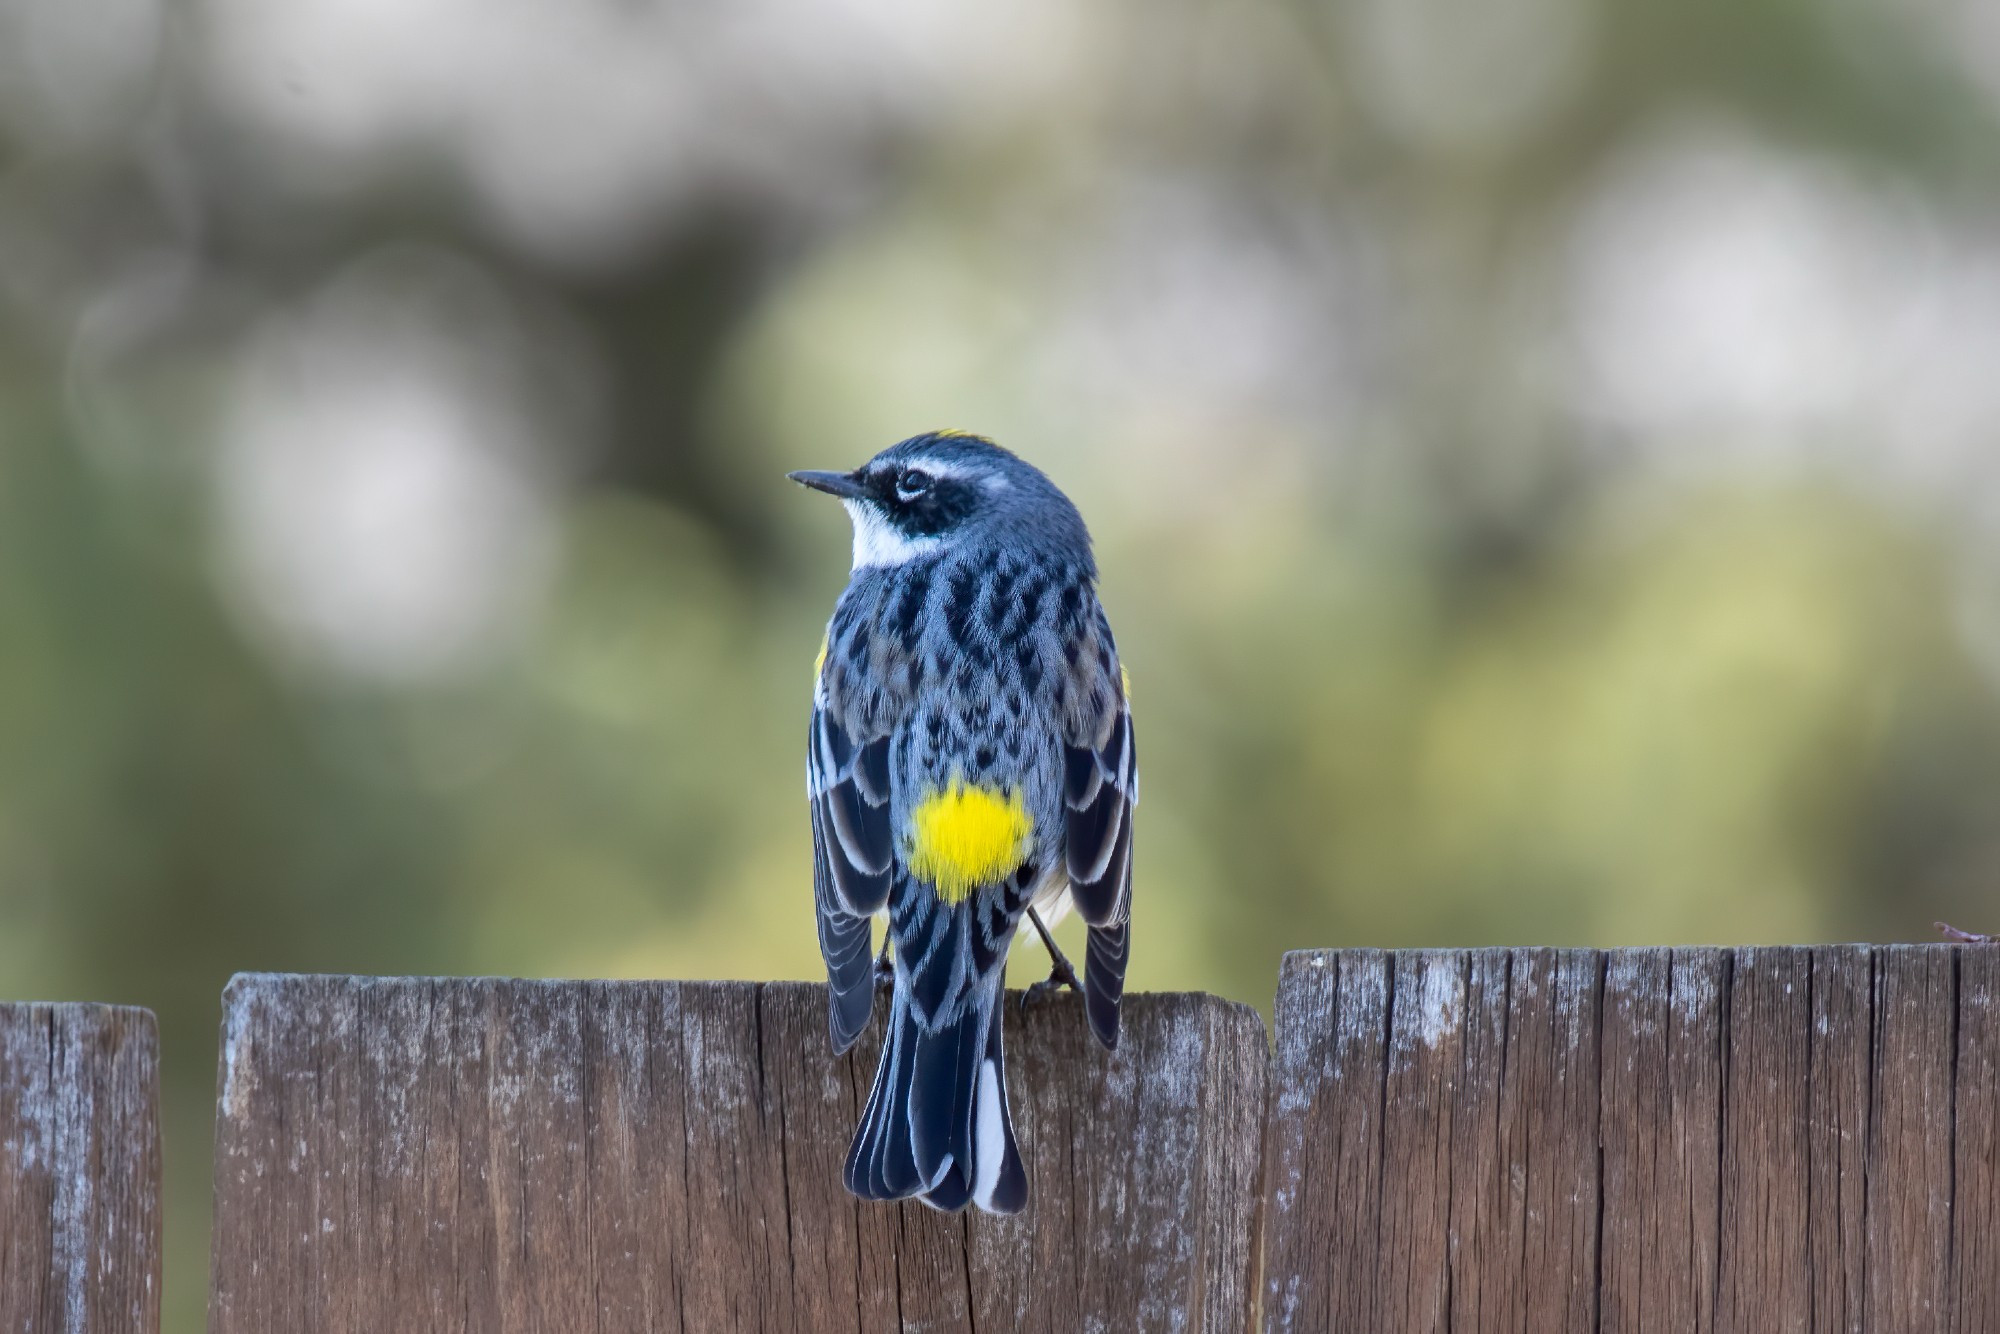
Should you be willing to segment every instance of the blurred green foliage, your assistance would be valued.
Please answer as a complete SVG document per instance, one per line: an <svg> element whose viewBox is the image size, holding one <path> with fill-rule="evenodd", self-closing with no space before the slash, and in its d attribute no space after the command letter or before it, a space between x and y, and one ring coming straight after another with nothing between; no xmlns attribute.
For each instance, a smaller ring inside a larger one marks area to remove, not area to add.
<svg viewBox="0 0 2000 1334"><path fill-rule="evenodd" d="M1388 0L935 12L884 6L573 6L0 0L0 996L138 1002L160 1013L167 1050L172 1328L199 1329L217 995L234 970L706 977L815 975L801 751L812 649L846 572L845 520L781 481L791 466L849 466L918 429L977 428L1044 465L1091 519L1135 694L1144 770L1134 983L1268 1001L1282 950L1327 944L1615 944L1925 938L1933 916L2000 926L2000 400L1989 366L2000 337L2000 41L1974 5Z"/></svg>

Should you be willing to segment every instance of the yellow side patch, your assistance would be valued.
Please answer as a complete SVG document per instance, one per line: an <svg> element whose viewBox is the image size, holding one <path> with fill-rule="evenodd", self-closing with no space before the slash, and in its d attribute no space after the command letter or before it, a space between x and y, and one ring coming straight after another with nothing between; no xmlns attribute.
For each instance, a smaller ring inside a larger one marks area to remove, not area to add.
<svg viewBox="0 0 2000 1334"><path fill-rule="evenodd" d="M914 876L932 885L939 897L951 905L963 901L978 887L993 884L1015 871L1027 856L1034 823L1018 790L1002 792L971 786L955 779L948 789L928 795L912 812L909 867Z"/></svg>
<svg viewBox="0 0 2000 1334"><path fill-rule="evenodd" d="M829 640L827 636L823 635L822 641L817 653L814 665L814 678L816 682L821 677L829 651Z"/></svg>
<svg viewBox="0 0 2000 1334"><path fill-rule="evenodd" d="M1129 703L1132 694L1129 672L1121 661L1120 665L1121 687L1123 697Z"/></svg>

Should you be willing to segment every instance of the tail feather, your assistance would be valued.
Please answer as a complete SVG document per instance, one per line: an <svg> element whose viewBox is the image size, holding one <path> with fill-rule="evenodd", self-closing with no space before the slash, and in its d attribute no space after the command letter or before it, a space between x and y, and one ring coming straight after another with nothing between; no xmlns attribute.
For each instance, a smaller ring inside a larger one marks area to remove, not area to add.
<svg viewBox="0 0 2000 1334"><path fill-rule="evenodd" d="M985 1058L981 1064L973 1127L975 1174L973 1200L985 1211L1002 1214L1018 1214L1027 1203L1027 1180L1017 1145L1006 1088L1003 1043L1003 1004L994 1004L989 1022ZM996 1000L1005 999L1003 988Z"/></svg>
<svg viewBox="0 0 2000 1334"><path fill-rule="evenodd" d="M984 1006L976 1027L969 1024L960 1033L960 1053L972 1053L978 1059L958 1062L967 1073L952 1109L955 1141L951 1161L945 1164L936 1184L921 1196L925 1203L944 1211L958 1211L970 1203L991 1213L1010 1214L1021 1212L1027 1201L1027 1183L1014 1132L1006 1091L1002 1035L1003 1007L995 1002ZM926 1118L920 1113L913 1124L921 1129Z"/></svg>
<svg viewBox="0 0 2000 1334"><path fill-rule="evenodd" d="M922 1035L918 1043L909 1107L909 1124L919 1178L926 1182L929 1201L948 1211L963 1207L969 1197L973 1172L973 1121L980 1077L979 1064L986 1048L987 1006L976 996L969 999L957 1017Z"/></svg>
<svg viewBox="0 0 2000 1334"><path fill-rule="evenodd" d="M844 1183L853 1194L868 1200L895 1200L916 1194L925 1183L918 1177L909 1128L908 1115L915 1050L921 1037L909 1007L907 982L899 965L888 1032L871 1092L844 1167Z"/></svg>
<svg viewBox="0 0 2000 1334"><path fill-rule="evenodd" d="M957 1014L931 1029L922 1025L899 967L888 1040L864 1116L847 1160L845 1180L852 1193L867 1199L919 1198L938 1210L957 1211L972 1203L992 1212L1015 1213L1026 1205L1027 1188L1006 1096L999 978L977 985Z"/></svg>

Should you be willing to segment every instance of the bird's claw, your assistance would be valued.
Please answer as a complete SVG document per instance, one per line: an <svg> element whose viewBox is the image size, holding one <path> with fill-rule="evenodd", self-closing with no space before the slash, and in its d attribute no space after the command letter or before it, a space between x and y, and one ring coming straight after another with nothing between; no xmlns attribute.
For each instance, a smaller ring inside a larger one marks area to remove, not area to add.
<svg viewBox="0 0 2000 1334"><path fill-rule="evenodd" d="M1029 1003L1053 995L1068 987L1073 992L1082 992L1084 986L1076 978L1076 970L1070 967L1070 961L1058 954L1047 976L1020 994L1020 1007L1025 1013Z"/></svg>
<svg viewBox="0 0 2000 1334"><path fill-rule="evenodd" d="M1065 987L1080 994L1083 989L1074 968L1055 942L1052 935L1033 908L1029 908L1026 914L1051 956L1051 970L1048 977L1031 985L1021 993L1020 1007L1024 1013L1029 1004Z"/></svg>

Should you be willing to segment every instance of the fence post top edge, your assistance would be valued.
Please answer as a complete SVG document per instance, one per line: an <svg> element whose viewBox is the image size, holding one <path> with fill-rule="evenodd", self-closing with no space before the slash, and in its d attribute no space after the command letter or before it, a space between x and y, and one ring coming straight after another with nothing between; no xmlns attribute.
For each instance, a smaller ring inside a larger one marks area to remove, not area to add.
<svg viewBox="0 0 2000 1334"><path fill-rule="evenodd" d="M156 1038L158 1029L157 1015L148 1007L118 1003L83 1001L0 1001L0 1013L13 1012L46 1011L66 1021L89 1020L119 1020L138 1027Z"/></svg>

